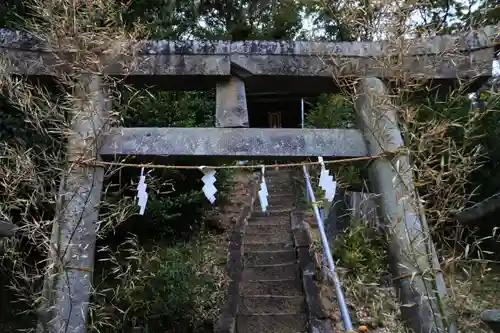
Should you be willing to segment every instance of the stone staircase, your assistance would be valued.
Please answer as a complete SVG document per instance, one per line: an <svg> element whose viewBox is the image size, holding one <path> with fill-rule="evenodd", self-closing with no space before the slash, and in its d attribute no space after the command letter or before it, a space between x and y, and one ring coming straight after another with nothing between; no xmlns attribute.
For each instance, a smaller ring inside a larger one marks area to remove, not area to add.
<svg viewBox="0 0 500 333"><path fill-rule="evenodd" d="M240 288L240 299L236 319L236 333L274 332L279 333L301 333L307 331L307 320L305 300L296 253L294 246L291 222L291 213L294 208L294 196L289 172L273 172L265 175L269 193L269 205L267 213L253 212L247 222L243 236L243 261ZM256 202L258 212L259 203Z"/></svg>
<svg viewBox="0 0 500 333"><path fill-rule="evenodd" d="M259 189L257 182L253 182L250 202L243 209L233 232L229 246L228 273L230 280L228 291L228 298L215 331L219 333L332 333L331 326L319 296L319 290L315 281L316 266L309 252L310 238L303 221L302 214L296 207L296 200L298 191L294 190L295 184L292 180L293 172L285 170L271 170L266 172L266 180L269 192L269 210L263 214L256 194Z"/></svg>

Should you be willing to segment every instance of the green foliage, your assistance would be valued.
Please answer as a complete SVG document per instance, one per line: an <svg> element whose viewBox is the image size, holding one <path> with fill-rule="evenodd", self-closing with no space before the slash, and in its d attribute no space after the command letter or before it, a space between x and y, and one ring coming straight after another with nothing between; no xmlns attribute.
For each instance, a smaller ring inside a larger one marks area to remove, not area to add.
<svg viewBox="0 0 500 333"><path fill-rule="evenodd" d="M160 39L164 38L181 39L185 37L207 39L229 39L233 40L254 39L287 39L292 38L302 29L301 11L304 6L304 1L285 0L271 5L266 1L254 0L237 1L211 1L193 2L188 0L174 1L161 1L157 0L151 1L142 0L131 2L123 15L129 27L136 23L138 19L147 26L153 38Z"/></svg>
<svg viewBox="0 0 500 333"><path fill-rule="evenodd" d="M305 123L307 128L350 128L354 126L355 122L355 112L353 103L345 95L339 94L322 94L314 108L305 115ZM353 165L343 164L345 165L337 165L329 167L329 169L335 170L337 181L344 186L362 186L361 174L358 168Z"/></svg>
<svg viewBox="0 0 500 333"><path fill-rule="evenodd" d="M114 332L137 326L148 327L149 331L176 332L199 327L205 321L214 319L220 296L217 292L221 277L215 272L207 272L206 266L214 260L213 254L204 244L179 244L174 247L157 247L147 250L136 241L135 237L120 245L116 253L106 253L106 260L111 267L104 266L99 279L101 282L94 297L95 307L91 314L95 332Z"/></svg>
<svg viewBox="0 0 500 333"><path fill-rule="evenodd" d="M149 198L145 216L134 216L122 226L122 234L131 232L147 239L152 233L159 239L168 238L172 239L185 238L202 229L206 213L212 208L202 193L201 171L195 170L179 170L160 169L148 171L148 178ZM214 122L215 103L213 94L194 92L161 92L151 93L142 92L134 94L124 94L124 100L116 107L121 109L124 126L131 127L212 127ZM217 203L223 203L227 191L229 171L221 170L217 174ZM137 169L125 171L115 177L116 181L124 183L136 182L137 176ZM197 161L178 158L170 162L180 165L191 165ZM216 164L220 162L214 159L209 163L204 160L204 164Z"/></svg>
<svg viewBox="0 0 500 333"><path fill-rule="evenodd" d="M496 181L497 169L500 159L497 147L497 143L500 132L497 125L500 120L500 104L496 95L491 93L482 93L479 99L464 95L448 96L445 100L432 96L409 101L409 107L414 109L407 113L414 115L410 119L406 119L407 128L403 128L403 135L408 146L412 148L417 156L415 160L418 171L420 160L425 161L428 167L432 166L437 170L449 170L453 168L454 163L459 163L461 157L450 154L448 149L443 149L442 145L435 143L448 141L450 145L459 149L461 155L482 155L479 162L483 165L468 175L467 193L476 193L476 200L481 200L495 193L500 187L500 182ZM427 156L433 156L432 162L428 160Z"/></svg>
<svg viewBox="0 0 500 333"><path fill-rule="evenodd" d="M23 16L26 14L26 9L22 0L5 0L0 3L0 28L12 28L18 25Z"/></svg>
<svg viewBox="0 0 500 333"><path fill-rule="evenodd" d="M477 128L476 135L479 137L475 140L477 146L480 146L485 154L482 167L474 171L471 176L471 182L472 186L482 185L478 188L476 201L486 198L498 192L500 188L500 179L499 175L500 159L500 149L498 149L498 140L500 136L500 128L498 124L500 121L500 103L498 93L483 93L477 101L479 108L484 112L484 116L477 120ZM488 110L488 112L483 111Z"/></svg>
<svg viewBox="0 0 500 333"><path fill-rule="evenodd" d="M204 228L211 225L206 223L209 214L214 207L209 203L201 190L202 184L200 179L202 174L196 170L190 170L179 173L165 173L164 177L158 177L151 185L169 180L170 191L150 191L147 208L144 216L136 215L132 217L121 226L121 234L133 233L146 242L153 240L157 241L161 240L168 243L176 241L189 239L200 232L205 232ZM227 181L232 174L226 170L219 170L217 174L217 204L224 204L228 193L230 182Z"/></svg>
<svg viewBox="0 0 500 333"><path fill-rule="evenodd" d="M338 259L343 268L348 268L353 275L373 276L380 276L382 272L386 271L388 266L386 250L387 246L387 242L383 235L377 233L360 220L353 219L350 223L349 227L332 243L332 254L337 261Z"/></svg>
<svg viewBox="0 0 500 333"><path fill-rule="evenodd" d="M157 169L148 171L148 202L144 216L135 215L123 222L100 242L102 248L117 248L115 254L103 253L102 258L113 263L109 267L105 262L99 280L102 284L95 298L94 324L96 329L106 332L106 325L112 325L111 332L135 326L147 326L150 331L176 332L199 327L205 321L213 321L220 306L220 293L225 290L221 285L222 277L216 274L211 251L215 244L200 244L191 242L206 234L207 216L213 207L202 194L201 172L197 170L179 170ZM214 122L214 94L194 92L159 92L151 93L141 92L133 94L124 92L122 101L115 107L121 111L124 125L132 127L212 127ZM128 168L122 170L109 179L109 183L134 184L130 189L124 189L123 195L134 196L138 173L136 169ZM224 203L228 190L230 171L219 170L217 176L217 204ZM179 158L168 162L180 165L192 165L196 160ZM122 244L123 239L132 234L134 239ZM218 164L217 159L203 164ZM116 201L119 197L109 196L109 200ZM122 282L116 286L116 280Z"/></svg>
<svg viewBox="0 0 500 333"><path fill-rule="evenodd" d="M9 141L14 140L20 142L30 141L29 137L31 133L27 131L24 122L22 112L11 105L10 104L4 94L0 94L0 141Z"/></svg>
<svg viewBox="0 0 500 333"><path fill-rule="evenodd" d="M317 104L306 116L305 123L307 128L346 128L354 126L354 119L355 113L353 104L344 95L338 94L322 94L319 99Z"/></svg>
<svg viewBox="0 0 500 333"><path fill-rule="evenodd" d="M121 113L124 119L124 126L145 127L214 127L215 102L215 98L213 93L208 94L204 93L187 91L189 92L161 92L151 93L141 92L140 94L126 95L122 105L116 107L124 109Z"/></svg>

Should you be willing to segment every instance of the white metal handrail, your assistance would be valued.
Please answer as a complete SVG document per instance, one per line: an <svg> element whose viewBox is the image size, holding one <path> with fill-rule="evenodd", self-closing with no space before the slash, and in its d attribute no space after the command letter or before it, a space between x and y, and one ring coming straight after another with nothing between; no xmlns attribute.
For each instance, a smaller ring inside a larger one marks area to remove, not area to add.
<svg viewBox="0 0 500 333"><path fill-rule="evenodd" d="M315 196L310 179L310 176L306 166L303 164L303 169L308 197L312 204L314 213L318 226L320 232L322 245L327 262L331 277L333 281L342 319L343 321L345 332L352 332L353 328L350 316L342 289L340 280L336 272L335 267L327 236L325 231L324 222L316 202Z"/></svg>

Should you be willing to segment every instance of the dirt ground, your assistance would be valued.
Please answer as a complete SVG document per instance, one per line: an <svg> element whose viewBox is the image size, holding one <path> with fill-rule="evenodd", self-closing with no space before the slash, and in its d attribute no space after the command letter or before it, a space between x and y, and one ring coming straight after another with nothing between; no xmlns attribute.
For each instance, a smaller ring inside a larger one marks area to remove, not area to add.
<svg viewBox="0 0 500 333"><path fill-rule="evenodd" d="M250 185L253 174L250 172L236 172L231 179L230 190L227 200L224 204L218 207L215 213L210 218L221 232L212 235L204 240L205 255L208 259L205 262L206 266L205 269L212 275L218 276L218 290L213 297L218 300L218 309L213 309L214 313L214 321L220 315L220 311L226 302L229 279L227 275L227 266L228 251L231 234L243 208L250 201Z"/></svg>
<svg viewBox="0 0 500 333"><path fill-rule="evenodd" d="M243 206L250 200L250 184L253 177L253 172L238 171L233 176L231 182L231 188L227 203L223 207L219 209L217 216L218 224L226 230L231 231L238 218Z"/></svg>

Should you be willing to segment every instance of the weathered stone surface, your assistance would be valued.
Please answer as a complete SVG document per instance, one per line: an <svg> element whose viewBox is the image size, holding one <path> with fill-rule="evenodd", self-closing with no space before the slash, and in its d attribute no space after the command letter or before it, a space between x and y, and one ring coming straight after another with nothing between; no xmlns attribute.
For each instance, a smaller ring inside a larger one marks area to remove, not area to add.
<svg viewBox="0 0 500 333"><path fill-rule="evenodd" d="M320 42L298 41L241 41L231 43L231 54L238 54L297 55L338 55L356 57L376 57L388 55L398 55L403 48L407 54L415 55L434 54L440 54L447 51L466 51L491 47L496 45L498 38L499 28L495 26L487 26L483 28L456 35L444 35L427 38L421 38L393 41L365 42Z"/></svg>
<svg viewBox="0 0 500 333"><path fill-rule="evenodd" d="M482 313L481 315L481 319L492 329L494 333L500 333L500 309L495 310L491 309L492 310L487 310Z"/></svg>
<svg viewBox="0 0 500 333"><path fill-rule="evenodd" d="M241 300L241 306L239 312L241 314L262 314L285 313L301 313L305 312L304 296L287 296L255 295L250 296L244 296Z"/></svg>
<svg viewBox="0 0 500 333"><path fill-rule="evenodd" d="M257 178L254 178L250 184L250 194L247 202L243 208L239 216L230 240L229 251L227 266L227 273L230 280L228 287L226 304L222 307L220 316L214 330L215 333L234 333L235 329L236 317L239 305L243 266L243 255L244 251L242 238L248 219L251 215L257 195Z"/></svg>
<svg viewBox="0 0 500 333"><path fill-rule="evenodd" d="M159 40L140 41L138 48L138 54L157 55L207 55L226 54L230 53L231 47L231 42L222 40L216 41L185 40L183 41Z"/></svg>
<svg viewBox="0 0 500 333"><path fill-rule="evenodd" d="M270 295L293 296L298 296L302 295L302 284L299 279L291 278L293 279L274 281L246 281L241 284L241 295L247 295L251 294L258 295Z"/></svg>
<svg viewBox="0 0 500 333"><path fill-rule="evenodd" d="M57 210L58 221L53 226L48 265L49 271L45 277L43 295L44 297L40 313L38 330L51 333L66 331L76 333L84 333L86 328L96 245L96 236L99 218L99 208L104 176L104 167L88 167L77 165L64 172L61 182ZM97 146L101 140L100 134L106 129L107 114L111 108L111 101L107 89L102 83L102 77L95 75L82 77L77 93L81 100L72 111L71 118L73 133L69 136L67 149L69 162L84 160L90 158L98 158ZM96 145L88 145L93 141Z"/></svg>
<svg viewBox="0 0 500 333"><path fill-rule="evenodd" d="M280 333L303 332L307 319L305 314L299 313L293 314L283 314L261 315L239 315L237 322L237 329L238 333Z"/></svg>
<svg viewBox="0 0 500 333"><path fill-rule="evenodd" d="M249 127L249 120L245 88L244 82L240 78L232 76L229 81L218 83L216 87L216 127L230 128L245 127Z"/></svg>
<svg viewBox="0 0 500 333"><path fill-rule="evenodd" d="M293 234L294 242L296 248L304 247L308 247L307 248L311 245L312 241L310 237L309 232L307 229L303 228L298 228L293 230Z"/></svg>
<svg viewBox="0 0 500 333"><path fill-rule="evenodd" d="M396 54L403 48L411 55L438 54L451 50L467 51L495 46L498 40L499 26L487 26L483 28L455 35L444 35L427 38L420 38L392 41L364 42L320 42L298 41L257 41L253 40L233 42L229 41L210 41L188 40L182 41L160 40L149 40L130 45L129 49L136 49L139 54L154 55L199 55L230 54L301 55L339 55L357 57L363 57L367 56L374 57ZM0 29L0 47L36 51L46 51L50 48L41 40L37 40L23 32Z"/></svg>
<svg viewBox="0 0 500 333"><path fill-rule="evenodd" d="M19 31L15 31L4 29L0 29L0 47L4 48L25 50L42 51L48 51L43 40L38 40L28 34L24 32Z"/></svg>
<svg viewBox="0 0 500 333"><path fill-rule="evenodd" d="M468 208L457 214L456 219L461 223L465 224L473 221L478 220L489 214L491 214L498 210L500 206L500 193L497 193L484 200Z"/></svg>
<svg viewBox="0 0 500 333"><path fill-rule="evenodd" d="M491 76L493 49L482 49L465 54L414 56L409 55L402 60L397 60L382 56L375 58L370 56L362 57L350 56L336 53L325 55L306 55L300 54L284 55L244 54L231 56L231 64L244 68L254 76L278 76L283 75L328 77L337 76L371 76L383 78L389 78L403 75L410 75L418 79L427 78L453 79L460 77Z"/></svg>
<svg viewBox="0 0 500 333"><path fill-rule="evenodd" d="M165 76L169 77L173 80L177 77L187 76L199 80L199 76L213 76L222 77L230 75L230 71L231 65L229 56L224 54L206 55L147 55L139 54L134 56L128 55L121 55L116 58L102 60L102 69L106 74L114 76L126 75L131 77L138 76L146 76L150 80L149 84L154 85L159 83L152 76Z"/></svg>
<svg viewBox="0 0 500 333"><path fill-rule="evenodd" d="M388 249L392 274L399 277L397 281L398 294L401 304L401 311L403 318L414 332L427 332L432 333L443 332L445 328L450 332L455 332L447 326L441 316L448 316L444 297L438 302L433 292L435 283L430 277L424 277L420 272L440 271L439 267L435 267L431 261L433 244L425 225L425 216L421 210L413 181L412 169L408 155L401 153L391 159L381 158L373 161L369 168L369 176L373 191L379 195L378 213L391 239ZM405 146L398 126L396 106L392 103L385 85L377 78L368 78L361 81L357 88L358 96L356 103L358 126L363 132L370 154L376 154L386 151L393 151ZM438 311L440 316L435 316Z"/></svg>
<svg viewBox="0 0 500 333"><path fill-rule="evenodd" d="M336 90L331 76L372 76L383 78L406 76L417 78L436 78L454 81L458 78L491 77L494 50L497 46L499 28L491 26L465 34L453 36L447 35L424 39L373 42L332 43L310 42L256 41L231 42L227 41L145 41L125 46L120 54L100 55L99 70L111 75L126 75L133 83L158 86L164 89L188 90L213 88L215 83L230 76L233 72L244 73L247 92L268 90L268 85L284 91L327 92ZM69 70L68 61L74 52L59 52L56 57L42 41L38 41L23 33L0 30L0 54L12 62L11 71L34 75L50 75L52 70ZM399 55L402 51L406 54L402 61Z"/></svg>
<svg viewBox="0 0 500 333"><path fill-rule="evenodd" d="M9 237L14 236L18 228L15 224L9 222L4 220L0 220L0 238L3 237Z"/></svg>
<svg viewBox="0 0 500 333"><path fill-rule="evenodd" d="M237 129L221 128L116 128L108 136L101 150L101 155L176 156L229 156L250 158L283 156L291 157L328 156L346 157L359 156L366 156L367 152L361 133L354 129L278 129L244 128Z"/></svg>

